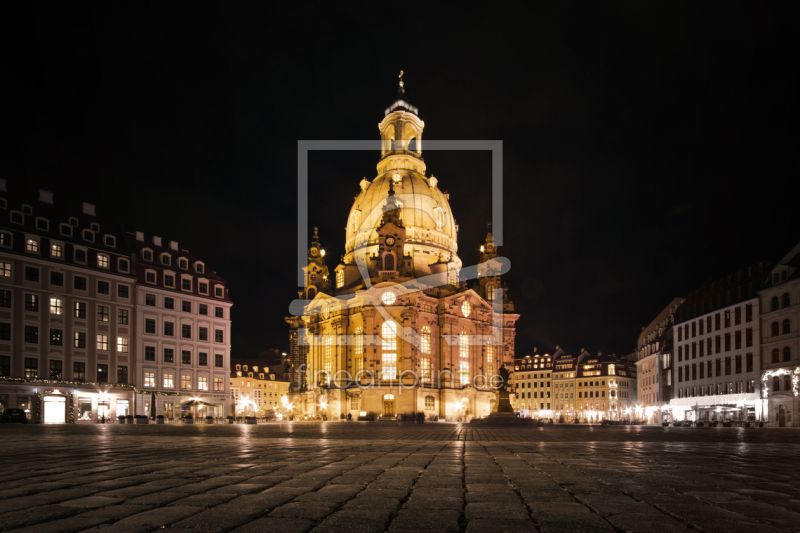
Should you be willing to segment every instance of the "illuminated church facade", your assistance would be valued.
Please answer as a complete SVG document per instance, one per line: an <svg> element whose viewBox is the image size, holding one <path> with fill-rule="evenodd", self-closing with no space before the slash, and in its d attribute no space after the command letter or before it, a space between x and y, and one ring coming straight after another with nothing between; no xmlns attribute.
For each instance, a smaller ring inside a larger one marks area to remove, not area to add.
<svg viewBox="0 0 800 533"><path fill-rule="evenodd" d="M371 414L387 418L418 413L431 417L454 419L489 415L496 397L490 382L503 364L510 369L513 362L516 315L511 302L504 298L503 263L489 231L476 256L478 267L464 268L458 254L457 227L449 202L449 195L438 188L438 181L433 175L427 176L422 154L424 122L419 118L418 110L405 100L402 79L398 95L380 123L381 155L374 180L363 179L347 220L345 251L341 262L330 273L316 227L309 249L304 286L297 292L305 304L304 314L286 318L290 326L292 398L294 416L335 418Z"/></svg>

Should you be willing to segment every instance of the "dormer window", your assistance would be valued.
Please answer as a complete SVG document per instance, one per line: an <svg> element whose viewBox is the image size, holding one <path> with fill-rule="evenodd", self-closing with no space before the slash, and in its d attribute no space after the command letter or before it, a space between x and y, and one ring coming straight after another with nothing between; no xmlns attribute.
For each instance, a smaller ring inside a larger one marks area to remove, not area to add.
<svg viewBox="0 0 800 533"><path fill-rule="evenodd" d="M12 245L12 237L11 233L5 232L0 232L0 246L9 247L13 246Z"/></svg>
<svg viewBox="0 0 800 533"><path fill-rule="evenodd" d="M183 277L181 281L181 289L185 291L191 291L192 289L192 278L190 277Z"/></svg>
<svg viewBox="0 0 800 533"><path fill-rule="evenodd" d="M182 269L187 269L188 265L187 259L181 258L178 261L178 267Z"/></svg>
<svg viewBox="0 0 800 533"><path fill-rule="evenodd" d="M17 211L12 211L10 214L10 219L12 223L19 224L23 224L24 222L24 216L21 212Z"/></svg>
<svg viewBox="0 0 800 533"><path fill-rule="evenodd" d="M152 261L153 259L153 254L151 250L147 249L143 250L142 251L142 256L144 260L148 261Z"/></svg>
<svg viewBox="0 0 800 533"><path fill-rule="evenodd" d="M109 256L102 254L98 254L97 257L97 264L98 268L108 269L109 267Z"/></svg>
<svg viewBox="0 0 800 533"><path fill-rule="evenodd" d="M60 244L51 244L51 257L58 258L62 258L63 256L63 246Z"/></svg>
<svg viewBox="0 0 800 533"><path fill-rule="evenodd" d="M195 263L195 268L196 272L200 273L204 273L204 264L200 262L196 262L198 263Z"/></svg>
<svg viewBox="0 0 800 533"><path fill-rule="evenodd" d="M38 240L30 238L26 239L26 251L32 253L39 253L39 244Z"/></svg>
<svg viewBox="0 0 800 533"><path fill-rule="evenodd" d="M36 228L39 230L45 231L49 231L49 221L46 219L38 217L37 219L36 217Z"/></svg>
<svg viewBox="0 0 800 533"><path fill-rule="evenodd" d="M95 233L91 230L83 230L82 235L83 239L90 242L94 242Z"/></svg>
<svg viewBox="0 0 800 533"><path fill-rule="evenodd" d="M72 232L72 226L64 223L60 224L60 233L65 236L71 237L73 233Z"/></svg>
<svg viewBox="0 0 800 533"><path fill-rule="evenodd" d="M215 296L219 298L225 297L224 296L224 290L222 286L216 286L215 289Z"/></svg>
<svg viewBox="0 0 800 533"><path fill-rule="evenodd" d="M119 259L118 264L118 270L121 272L128 272L129 270L129 261L125 259Z"/></svg>
<svg viewBox="0 0 800 533"><path fill-rule="evenodd" d="M198 285L198 290L200 294L208 294L208 283L203 281L200 281Z"/></svg>
<svg viewBox="0 0 800 533"><path fill-rule="evenodd" d="M172 288L174 288L174 275L170 273L165 273L164 276L164 286Z"/></svg>
<svg viewBox="0 0 800 533"><path fill-rule="evenodd" d="M100 232L100 228L99 224L95 223L91 223L90 226L90 228L93 232L98 233Z"/></svg>
<svg viewBox="0 0 800 533"><path fill-rule="evenodd" d="M162 264L166 265L170 265L171 263L171 256L168 254L165 253L161 255L161 260Z"/></svg>
<svg viewBox="0 0 800 533"><path fill-rule="evenodd" d="M264 378L265 380L264 375L263 373L262 373L259 374L259 379L263 380Z"/></svg>
<svg viewBox="0 0 800 533"><path fill-rule="evenodd" d="M241 365L239 364L237 364L235 368L236 368L237 371L241 370Z"/></svg>
<svg viewBox="0 0 800 533"><path fill-rule="evenodd" d="M106 235L105 237L104 235L104 242L106 246L111 247L115 247L116 245L116 239L115 237L110 235Z"/></svg>
<svg viewBox="0 0 800 533"><path fill-rule="evenodd" d="M23 203L22 210L25 215L31 215L32 213L32 208L30 205L24 204Z"/></svg>
<svg viewBox="0 0 800 533"><path fill-rule="evenodd" d="M78 219L75 217L69 217L68 222L71 226L76 227L78 227Z"/></svg>

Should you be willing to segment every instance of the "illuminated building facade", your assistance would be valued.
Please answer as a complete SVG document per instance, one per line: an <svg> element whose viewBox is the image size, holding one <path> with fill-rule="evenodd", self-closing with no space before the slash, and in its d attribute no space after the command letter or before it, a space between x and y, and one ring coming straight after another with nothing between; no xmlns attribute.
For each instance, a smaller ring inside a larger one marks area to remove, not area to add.
<svg viewBox="0 0 800 533"><path fill-rule="evenodd" d="M761 334L761 371L762 401L765 411L763 416L770 426L785 427L800 427L800 399L798 395L798 381L800 377L800 282L800 244L799 244L774 266L769 273L759 293L761 314L760 318Z"/></svg>
<svg viewBox="0 0 800 533"><path fill-rule="evenodd" d="M759 315L761 306L757 291L763 277L768 271L768 264L763 262L738 271L698 289L690 294L676 312L673 340L676 354L674 364L677 370L673 375L675 387L670 404L673 420L732 422L760 420L763 414L760 386L761 369Z"/></svg>
<svg viewBox="0 0 800 533"><path fill-rule="evenodd" d="M543 418L553 418L552 378L553 358L550 354L542 354L534 353L533 357L529 355L514 360L514 402L515 409L522 417Z"/></svg>
<svg viewBox="0 0 800 533"><path fill-rule="evenodd" d="M264 416L272 412L281 416L287 415L289 411L287 407L289 390L289 382L281 379L267 367L250 363L233 361L231 365L230 384L230 393L234 406L233 410L234 416Z"/></svg>
<svg viewBox="0 0 800 533"><path fill-rule="evenodd" d="M673 376L672 371L672 342L674 318L675 311L684 300L683 298L675 298L647 327L643 328L637 342L637 388L638 408L643 412L642 419L646 424L655 424L672 421L669 409Z"/></svg>
<svg viewBox="0 0 800 533"><path fill-rule="evenodd" d="M422 155L424 122L419 118L418 110L406 101L403 87L378 126L382 149L374 180L361 179L357 196L346 221L345 255L329 276L317 231L312 239L300 297L308 302L302 316L289 316L292 368L289 374L297 391L292 401L304 416L334 418L372 414L389 418L400 414L423 413L427 416L455 419L489 415L495 395L489 379L503 365L512 372L516 315L512 303L505 299L496 248L490 231L476 255L481 269L474 283L459 277L463 264L458 254L457 225L449 204L449 194L438 188L439 180L428 174Z"/></svg>

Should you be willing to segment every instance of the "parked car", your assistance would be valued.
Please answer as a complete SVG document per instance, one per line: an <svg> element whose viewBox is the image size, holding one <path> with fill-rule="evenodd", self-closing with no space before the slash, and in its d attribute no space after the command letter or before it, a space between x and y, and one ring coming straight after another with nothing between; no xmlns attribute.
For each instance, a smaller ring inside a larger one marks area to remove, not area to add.
<svg viewBox="0 0 800 533"><path fill-rule="evenodd" d="M0 423L18 423L27 424L28 422L27 415L23 409L13 408L7 408L0 417Z"/></svg>

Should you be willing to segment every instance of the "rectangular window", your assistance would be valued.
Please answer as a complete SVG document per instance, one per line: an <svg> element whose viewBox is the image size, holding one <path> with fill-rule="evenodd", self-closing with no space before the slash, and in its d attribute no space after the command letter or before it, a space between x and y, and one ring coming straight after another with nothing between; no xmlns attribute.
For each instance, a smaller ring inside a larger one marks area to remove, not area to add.
<svg viewBox="0 0 800 533"><path fill-rule="evenodd" d="M0 277L11 277L11 264L9 263L4 262L0 262Z"/></svg>
<svg viewBox="0 0 800 533"><path fill-rule="evenodd" d="M223 308L221 307L215 307L215 317L218 318L223 318L224 316Z"/></svg>
<svg viewBox="0 0 800 533"><path fill-rule="evenodd" d="M50 274L50 281L51 285L58 286L64 286L64 273L51 271Z"/></svg>
<svg viewBox="0 0 800 533"><path fill-rule="evenodd" d="M679 367L679 372L678 381L681 382L683 381L683 367Z"/></svg>
<svg viewBox="0 0 800 533"><path fill-rule="evenodd" d="M718 377L722 375L721 368L721 359L717 359L715 363L715 375Z"/></svg>
<svg viewBox="0 0 800 533"><path fill-rule="evenodd" d="M745 321L747 322L751 322L752 320L753 313L752 312L752 304L747 304L745 308Z"/></svg>
<svg viewBox="0 0 800 533"><path fill-rule="evenodd" d="M215 378L214 381L214 391L224 391L224 385L223 378Z"/></svg>
<svg viewBox="0 0 800 533"><path fill-rule="evenodd" d="M191 376L183 375L181 377L181 388L184 389L191 389Z"/></svg>
<svg viewBox="0 0 800 533"><path fill-rule="evenodd" d="M117 383L124 384L128 383L128 366L117 366Z"/></svg>
<svg viewBox="0 0 800 533"><path fill-rule="evenodd" d="M128 353L128 338L126 337L117 337L117 352L120 353Z"/></svg>
<svg viewBox="0 0 800 533"><path fill-rule="evenodd" d="M11 323L0 323L0 340L5 341L11 341ZM9 374L4 374L0 373L0 375L7 375Z"/></svg>
<svg viewBox="0 0 800 533"><path fill-rule="evenodd" d="M191 363L191 351L183 350L181 353L181 364L190 365Z"/></svg>
<svg viewBox="0 0 800 533"><path fill-rule="evenodd" d="M50 313L57 315L62 315L64 311L63 310L63 300L59 298L50 298Z"/></svg>
<svg viewBox="0 0 800 533"><path fill-rule="evenodd" d="M220 343L224 342L224 334L223 330L215 330L215 342Z"/></svg>
<svg viewBox="0 0 800 533"><path fill-rule="evenodd" d="M713 377L713 374L712 361L708 361L707 364L707 374L709 378Z"/></svg>
<svg viewBox="0 0 800 533"><path fill-rule="evenodd" d="M207 304L199 304L199 306L198 313L201 315L208 315L208 308Z"/></svg>
<svg viewBox="0 0 800 533"><path fill-rule="evenodd" d="M204 376L199 376L198 381L198 389L207 391L208 389L208 377Z"/></svg>
<svg viewBox="0 0 800 533"><path fill-rule="evenodd" d="M74 332L74 348L86 348L86 332Z"/></svg>
<svg viewBox="0 0 800 533"><path fill-rule="evenodd" d="M128 310L124 309L118 309L118 324L121 325L128 325L129 323L129 317Z"/></svg>
<svg viewBox="0 0 800 533"><path fill-rule="evenodd" d="M202 294L208 294L208 284L204 282L200 282L199 285L199 292Z"/></svg>
<svg viewBox="0 0 800 533"><path fill-rule="evenodd" d="M108 322L109 320L109 307L100 305L97 309L98 309L98 314L97 318L99 322Z"/></svg>
<svg viewBox="0 0 800 533"><path fill-rule="evenodd" d="M182 281L182 290L187 291L191 291L192 289L192 281L191 279L183 278Z"/></svg>
<svg viewBox="0 0 800 533"><path fill-rule="evenodd" d="M167 287L174 287L174 276L172 275L165 274L164 277L164 285Z"/></svg>
<svg viewBox="0 0 800 533"><path fill-rule="evenodd" d="M156 357L156 348L153 346L145 346L144 353L145 362L146 361L155 361Z"/></svg>
<svg viewBox="0 0 800 533"><path fill-rule="evenodd" d="M745 343L746 347L752 347L753 343L753 332L752 328L747 328L746 330L745 339Z"/></svg>
<svg viewBox="0 0 800 533"><path fill-rule="evenodd" d="M103 281L98 281L98 290L97 288L98 294L101 294L106 295L110 294L110 286L109 282Z"/></svg>
<svg viewBox="0 0 800 533"><path fill-rule="evenodd" d="M38 359L34 358L24 358L24 377L27 379L34 379L38 378Z"/></svg>
<svg viewBox="0 0 800 533"><path fill-rule="evenodd" d="M174 375L171 373L165 373L163 376L163 388L173 388L174 386Z"/></svg>
<svg viewBox="0 0 800 533"><path fill-rule="evenodd" d="M344 271L343 269L336 272L336 276L337 288L340 288L344 286Z"/></svg>
<svg viewBox="0 0 800 533"><path fill-rule="evenodd" d="M182 328L182 338L187 339L191 339L191 325L189 325L183 324L181 330Z"/></svg>
<svg viewBox="0 0 800 533"><path fill-rule="evenodd" d="M699 377L700 379L704 379L705 375L704 368L705 370L705 365L701 363L699 365Z"/></svg>
<svg viewBox="0 0 800 533"><path fill-rule="evenodd" d="M431 358L427 357L425 358L421 358L421 379L424 381L431 381Z"/></svg>
<svg viewBox="0 0 800 533"><path fill-rule="evenodd" d="M742 373L742 357L741 355L737 355L735 361L735 372L738 374Z"/></svg>
<svg viewBox="0 0 800 533"><path fill-rule="evenodd" d="M722 336L718 335L715 338L715 349L716 347L715 353L719 354L720 352L721 354L721 337Z"/></svg>
<svg viewBox="0 0 800 533"><path fill-rule="evenodd" d="M38 303L39 299L38 295L26 294L25 297L25 311L38 312Z"/></svg>
<svg viewBox="0 0 800 533"><path fill-rule="evenodd" d="M170 348L165 348L164 351L164 362L167 363L173 363L174 361L174 349Z"/></svg>
<svg viewBox="0 0 800 533"><path fill-rule="evenodd" d="M73 381L82 382L86 380L85 371L85 362L73 362Z"/></svg>
<svg viewBox="0 0 800 533"><path fill-rule="evenodd" d="M155 387L155 373L153 372L145 372L144 375L144 387ZM165 386L166 388L166 383Z"/></svg>
<svg viewBox="0 0 800 533"><path fill-rule="evenodd" d="M38 326L30 326L26 325L24 328L24 341L27 343L38 344Z"/></svg>
<svg viewBox="0 0 800 533"><path fill-rule="evenodd" d="M218 368L223 368L223 354L215 354L215 367Z"/></svg>
<svg viewBox="0 0 800 533"><path fill-rule="evenodd" d="M108 364L97 364L97 381L103 383L107 383L109 379L109 373Z"/></svg>
<svg viewBox="0 0 800 533"><path fill-rule="evenodd" d="M55 329L51 328L50 331L50 340L49 344L52 346L63 346L63 330L59 329Z"/></svg>
<svg viewBox="0 0 800 533"><path fill-rule="evenodd" d="M39 277L39 269L32 267L25 267L25 280L33 282L39 282L40 278Z"/></svg>
<svg viewBox="0 0 800 533"><path fill-rule="evenodd" d="M27 239L26 242L26 251L36 253L38 253L39 249L39 244L37 240L33 239Z"/></svg>
<svg viewBox="0 0 800 533"><path fill-rule="evenodd" d="M747 353L746 356L746 372L752 372L753 370L753 354L751 353Z"/></svg>
<svg viewBox="0 0 800 533"><path fill-rule="evenodd" d="M731 357L726 357L725 360L725 375L730 375L732 372Z"/></svg>
<svg viewBox="0 0 800 533"><path fill-rule="evenodd" d="M125 285L118 285L118 297L123 298L129 298L129 287Z"/></svg>
<svg viewBox="0 0 800 533"><path fill-rule="evenodd" d="M7 290L0 290L0 307L5 308L11 308L11 291Z"/></svg>
<svg viewBox="0 0 800 533"><path fill-rule="evenodd" d="M740 325L741 323L741 307L737 306L734 311L735 311L734 316L734 324L736 325Z"/></svg>
<svg viewBox="0 0 800 533"><path fill-rule="evenodd" d="M86 261L86 251L81 249L75 249L74 254L74 259L76 262L85 263Z"/></svg>
<svg viewBox="0 0 800 533"><path fill-rule="evenodd" d="M128 260L120 259L118 263L118 268L120 272L128 272L129 270L129 264Z"/></svg>
<svg viewBox="0 0 800 533"><path fill-rule="evenodd" d="M696 321L693 321L691 324L691 337L694 338L696 337Z"/></svg>
<svg viewBox="0 0 800 533"><path fill-rule="evenodd" d="M680 363L683 359L683 346L679 346L678 349L678 360Z"/></svg>
<svg viewBox="0 0 800 533"><path fill-rule="evenodd" d="M729 328L731 325L731 314L730 310L726 310L725 313L725 328Z"/></svg>
<svg viewBox="0 0 800 533"><path fill-rule="evenodd" d="M75 276L74 279L74 289L79 290L86 290L87 286L87 279L84 277L79 276Z"/></svg>
<svg viewBox="0 0 800 533"><path fill-rule="evenodd" d="M692 380L696 380L697 378L697 373L696 364L692 364L692 371L691 376L692 374Z"/></svg>
<svg viewBox="0 0 800 533"><path fill-rule="evenodd" d="M174 299L170 297L165 297L164 300L164 308L167 309L174 309Z"/></svg>
<svg viewBox="0 0 800 533"><path fill-rule="evenodd" d="M156 284L156 276L155 272L148 272L150 271L146 272L146 283Z"/></svg>
<svg viewBox="0 0 800 533"><path fill-rule="evenodd" d="M170 322L166 322L165 321L163 330L165 336L174 336L174 323Z"/></svg>
<svg viewBox="0 0 800 533"><path fill-rule="evenodd" d="M191 302L189 301L184 300L181 302L182 308L182 312L191 313Z"/></svg>
<svg viewBox="0 0 800 533"><path fill-rule="evenodd" d="M704 333L704 322L701 318L698 322L699 334L700 335L702 336Z"/></svg>
<svg viewBox="0 0 800 533"><path fill-rule="evenodd" d="M156 334L156 320L154 319L145 319L145 333L148 334Z"/></svg>
<svg viewBox="0 0 800 533"><path fill-rule="evenodd" d="M731 337L730 333L726 333L725 336L725 351L730 351L731 349Z"/></svg>
<svg viewBox="0 0 800 533"><path fill-rule="evenodd" d="M741 330L737 330L736 332L735 330L734 343L735 349L741 349L742 342L741 335Z"/></svg>
<svg viewBox="0 0 800 533"><path fill-rule="evenodd" d="M208 366L208 354L201 351L198 355L198 365L201 366Z"/></svg>
<svg viewBox="0 0 800 533"><path fill-rule="evenodd" d="M62 380L63 376L63 362L60 360L50 360L50 369L49 380Z"/></svg>
<svg viewBox="0 0 800 533"><path fill-rule="evenodd" d="M108 336L106 335L98 334L97 336L96 349L99 350L104 351L108 351Z"/></svg>
<svg viewBox="0 0 800 533"><path fill-rule="evenodd" d="M697 343L693 342L691 344L691 353L692 359L695 359L696 357L696 344Z"/></svg>
<svg viewBox="0 0 800 533"><path fill-rule="evenodd" d="M720 313L716 313L715 316L715 330L717 331L721 329L721 315Z"/></svg>
<svg viewBox="0 0 800 533"><path fill-rule="evenodd" d="M699 346L699 357L704 357L704 348L705 344L702 340L698 342Z"/></svg>
<svg viewBox="0 0 800 533"><path fill-rule="evenodd" d="M199 340L202 341L208 341L208 328L204 327L200 327L199 330Z"/></svg>
<svg viewBox="0 0 800 533"><path fill-rule="evenodd" d="M156 306L156 298L154 294L146 294L145 297L145 305L148 306Z"/></svg>
<svg viewBox="0 0 800 533"><path fill-rule="evenodd" d="M108 256L102 255L98 255L97 258L97 265L99 268L108 269L109 267L109 260Z"/></svg>

